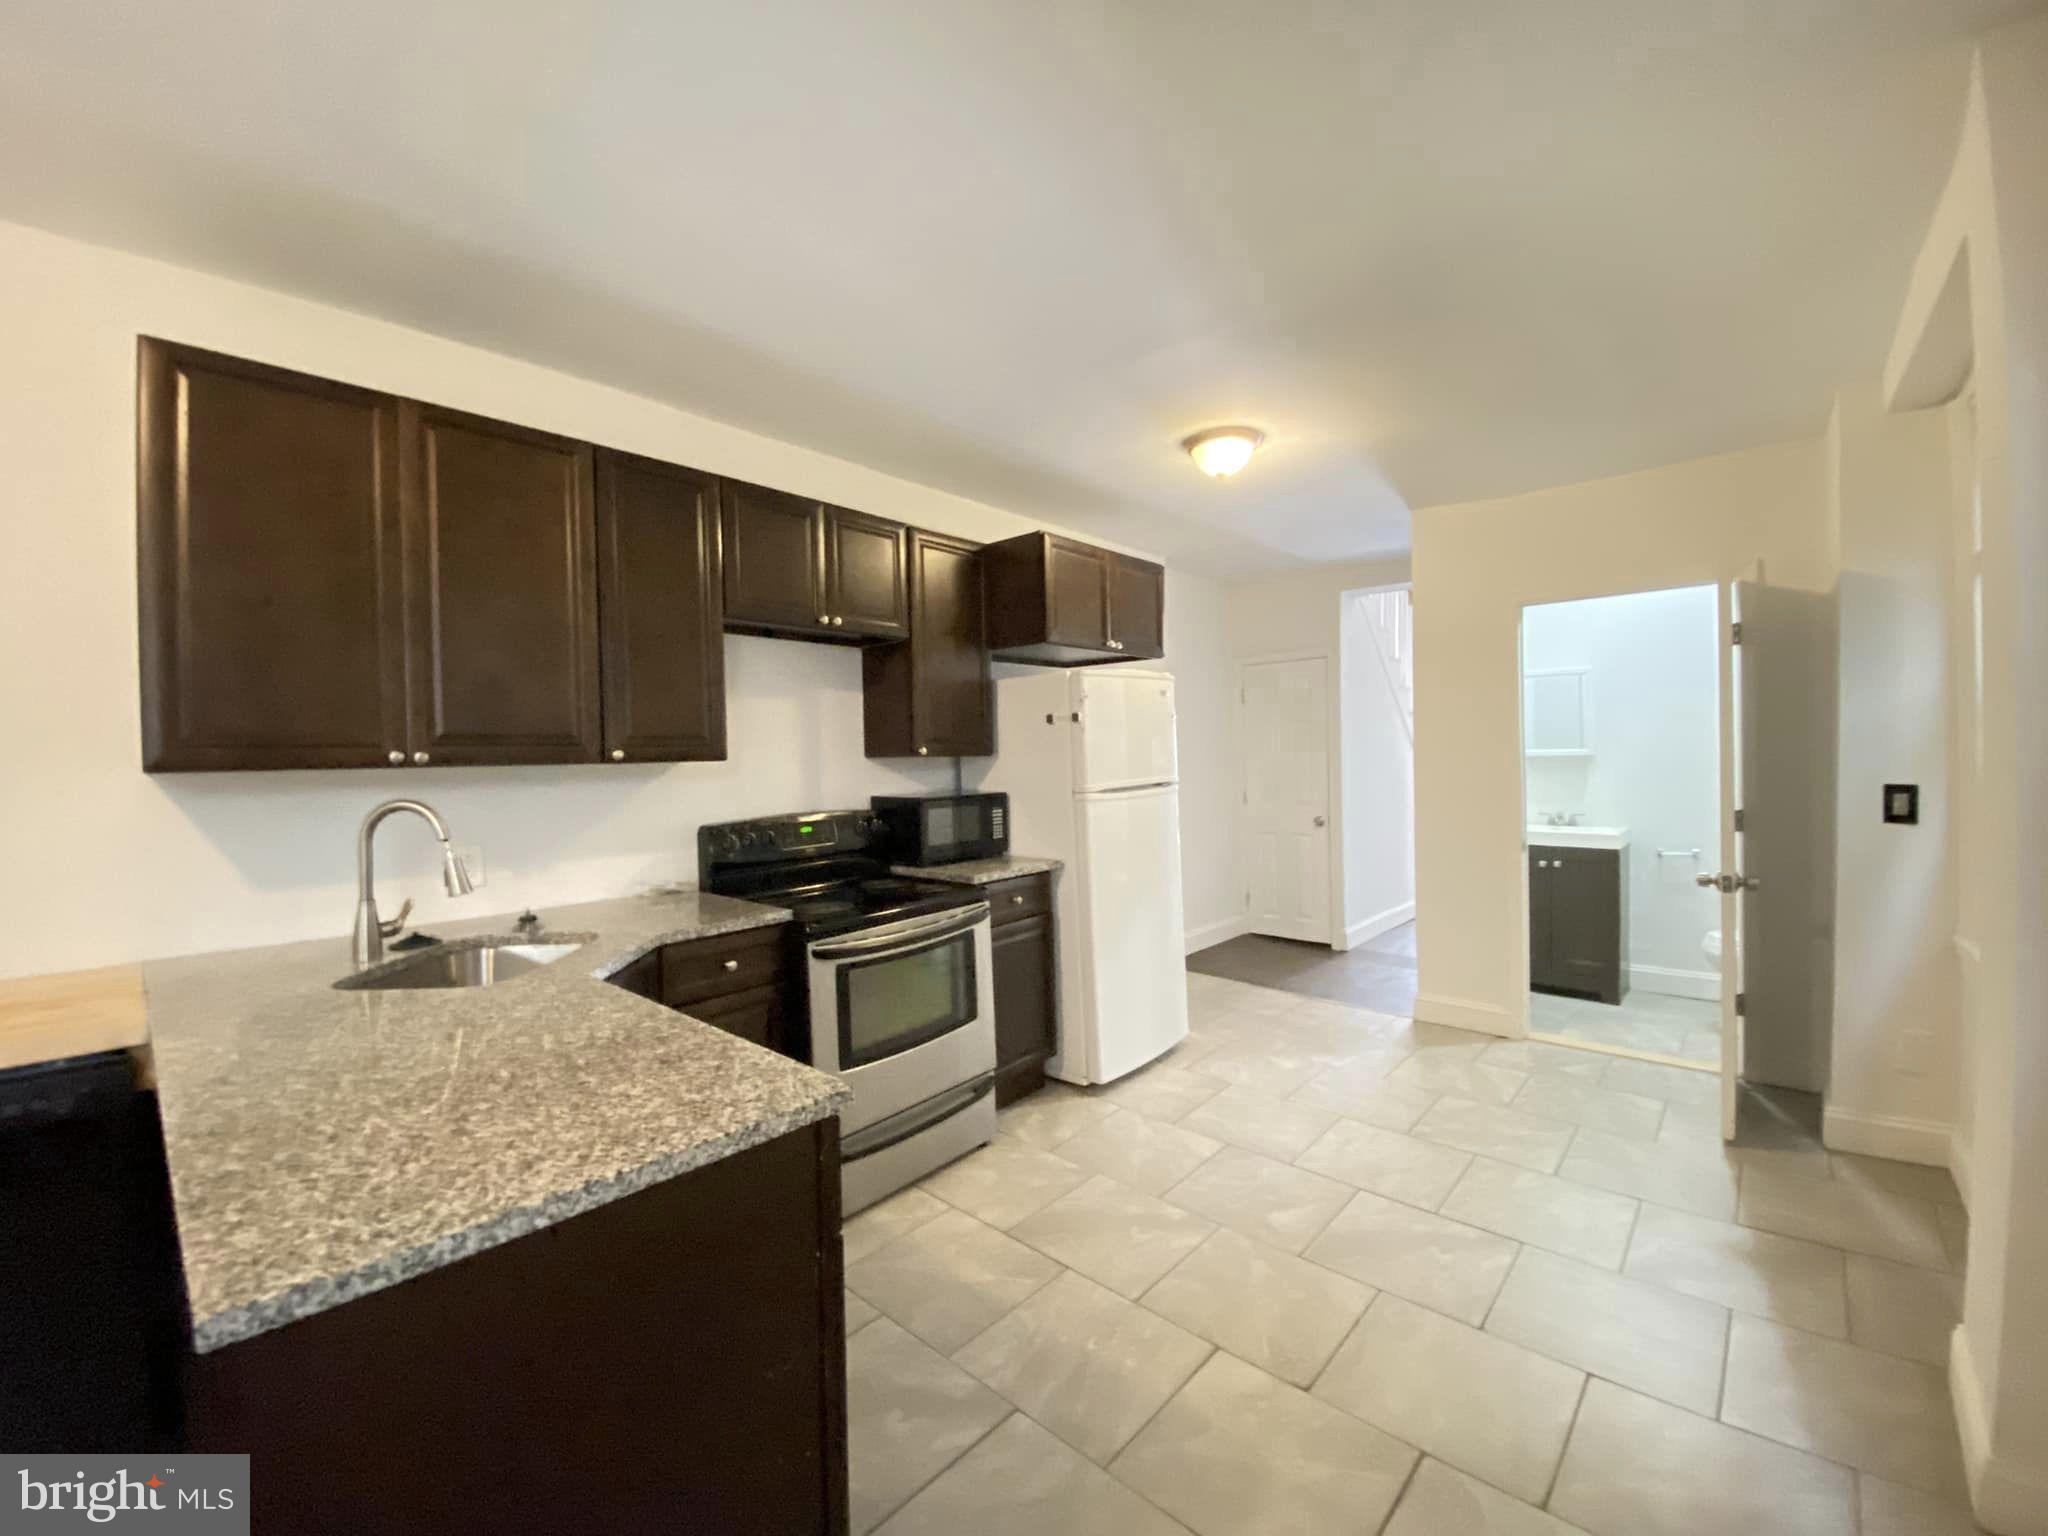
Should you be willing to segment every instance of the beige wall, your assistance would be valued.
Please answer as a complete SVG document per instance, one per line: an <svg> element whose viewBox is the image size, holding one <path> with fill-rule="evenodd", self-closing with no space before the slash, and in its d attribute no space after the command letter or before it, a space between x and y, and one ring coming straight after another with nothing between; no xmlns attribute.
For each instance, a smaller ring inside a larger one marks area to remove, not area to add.
<svg viewBox="0 0 2048 1536"><path fill-rule="evenodd" d="M163 336L785 487L983 540L1032 526L1005 512L675 410L646 398L349 312L25 229L0 224L0 330L12 366L0 382L0 435L12 464L0 497L0 716L11 725L0 763L0 976L345 933L353 900L353 830L371 803L402 790L426 797L447 816L458 842L483 848L487 887L458 905L437 891L425 841L395 826L378 860L388 896L417 895L421 920L602 897L694 875L695 828L705 822L950 785L950 765L868 761L862 754L859 654L851 649L728 636L729 760L711 764L146 776L140 770L134 535L135 337ZM1216 816L1232 791L1222 737L1230 711L1217 585L1174 571L1168 578L1169 665L1180 674L1185 801L1194 815ZM1228 851L1206 836L1185 838L1186 910L1190 925L1228 917Z"/></svg>
<svg viewBox="0 0 2048 1536"><path fill-rule="evenodd" d="M1983 531L1983 692L1981 765L1958 796L1969 808L1957 873L1968 1136L1956 1146L1972 1216L1964 1314L1951 1356L1951 1382L1977 1519L2000 1536L2048 1532L2048 1204L2048 897L2048 805L2039 792L2048 746L2048 514L2048 17L1986 34L1975 63L1959 152L1915 267L1886 373L1887 402L1896 410L1940 403L1968 368L1974 376L1975 424L1967 439Z"/></svg>
<svg viewBox="0 0 2048 1536"><path fill-rule="evenodd" d="M1831 581L1827 462L1822 439L1816 438L1515 497L1424 510L1415 517L1417 912L1420 971L1418 1017L1512 1036L1526 1028L1528 978L1519 707L1519 626L1524 605L1726 580L1760 560L1772 584L1820 589Z"/></svg>

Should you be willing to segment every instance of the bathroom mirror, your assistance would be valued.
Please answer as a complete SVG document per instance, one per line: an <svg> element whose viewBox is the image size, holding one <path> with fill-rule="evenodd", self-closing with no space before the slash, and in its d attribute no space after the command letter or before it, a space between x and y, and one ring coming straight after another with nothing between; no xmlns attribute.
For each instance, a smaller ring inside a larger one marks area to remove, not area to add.
<svg viewBox="0 0 2048 1536"><path fill-rule="evenodd" d="M1524 676L1524 740L1526 753L1531 756L1585 756L1590 752L1587 718L1588 676L1583 669L1530 672Z"/></svg>

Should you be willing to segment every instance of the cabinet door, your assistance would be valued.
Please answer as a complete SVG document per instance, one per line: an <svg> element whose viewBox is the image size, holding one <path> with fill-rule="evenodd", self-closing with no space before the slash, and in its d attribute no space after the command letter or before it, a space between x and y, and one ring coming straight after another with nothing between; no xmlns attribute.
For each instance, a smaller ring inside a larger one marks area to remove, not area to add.
<svg viewBox="0 0 2048 1536"><path fill-rule="evenodd" d="M829 632L824 576L823 509L820 503L744 482L724 480L721 486L724 570L725 620L727 627L803 633Z"/></svg>
<svg viewBox="0 0 2048 1536"><path fill-rule="evenodd" d="M1052 918L1040 914L1011 922L992 930L992 950L998 1078L1030 1076L1056 1047L1055 989Z"/></svg>
<svg viewBox="0 0 2048 1536"><path fill-rule="evenodd" d="M716 760L725 758L724 637L717 478L701 472L601 449L597 462L600 622L605 754L612 761Z"/></svg>
<svg viewBox="0 0 2048 1536"><path fill-rule="evenodd" d="M879 639L902 638L910 633L905 526L844 508L827 507L823 518L829 596L826 606L834 632Z"/></svg>
<svg viewBox="0 0 2048 1536"><path fill-rule="evenodd" d="M919 531L912 538L915 625L911 641L913 732L921 755L990 756L995 750L991 672L984 640L983 603L975 545Z"/></svg>
<svg viewBox="0 0 2048 1536"><path fill-rule="evenodd" d="M1107 651L1109 637L1109 554L1104 550L1058 538L1048 538L1046 580L1046 640L1056 644Z"/></svg>
<svg viewBox="0 0 2048 1536"><path fill-rule="evenodd" d="M383 395L145 337L138 352L138 552L144 769L148 771L383 766L405 746L405 664L397 401Z"/></svg>
<svg viewBox="0 0 2048 1536"><path fill-rule="evenodd" d="M1552 959L1552 925L1551 908L1553 893L1550 865L1551 850L1531 847L1527 851L1530 952L1530 983L1532 987L1547 988L1559 985Z"/></svg>
<svg viewBox="0 0 2048 1536"><path fill-rule="evenodd" d="M1164 656L1163 635L1164 569L1158 565L1116 554L1109 561L1110 605L1109 635L1120 659L1155 659Z"/></svg>
<svg viewBox="0 0 2048 1536"><path fill-rule="evenodd" d="M591 446L443 408L405 403L409 746L414 764L550 763L597 760L601 743Z"/></svg>
<svg viewBox="0 0 2048 1536"><path fill-rule="evenodd" d="M1619 854L1611 851L1571 848L1543 850L1550 863L1551 904L1550 963L1554 986L1618 1002L1620 987L1620 938L1621 928Z"/></svg>

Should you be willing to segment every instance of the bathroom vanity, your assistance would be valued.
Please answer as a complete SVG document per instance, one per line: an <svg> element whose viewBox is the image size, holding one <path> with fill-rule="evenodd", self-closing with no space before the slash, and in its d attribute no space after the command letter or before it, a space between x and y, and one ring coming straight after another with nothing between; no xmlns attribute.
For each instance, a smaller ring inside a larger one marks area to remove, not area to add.
<svg viewBox="0 0 2048 1536"><path fill-rule="evenodd" d="M1531 989L1619 1003L1627 990L1626 959L1628 948L1628 841L1623 829L1568 827L1529 828L1528 863Z"/></svg>

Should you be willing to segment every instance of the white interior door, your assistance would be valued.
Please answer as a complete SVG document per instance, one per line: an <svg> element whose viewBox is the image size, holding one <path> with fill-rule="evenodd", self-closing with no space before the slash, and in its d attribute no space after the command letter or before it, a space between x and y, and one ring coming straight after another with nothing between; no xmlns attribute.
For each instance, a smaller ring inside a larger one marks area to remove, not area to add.
<svg viewBox="0 0 2048 1536"><path fill-rule="evenodd" d="M1824 595L1740 580L1723 588L1722 663L1723 827L1719 877L1722 900L1723 966L1723 1131L1732 1139L1739 1080L1819 1092L1826 1088L1833 984L1832 951L1836 761L1832 599Z"/></svg>
<svg viewBox="0 0 2048 1536"><path fill-rule="evenodd" d="M1324 943L1330 942L1330 876L1328 706L1327 659L1313 658L1247 664L1241 668L1241 748L1243 764L1243 816L1248 928L1250 932Z"/></svg>

